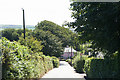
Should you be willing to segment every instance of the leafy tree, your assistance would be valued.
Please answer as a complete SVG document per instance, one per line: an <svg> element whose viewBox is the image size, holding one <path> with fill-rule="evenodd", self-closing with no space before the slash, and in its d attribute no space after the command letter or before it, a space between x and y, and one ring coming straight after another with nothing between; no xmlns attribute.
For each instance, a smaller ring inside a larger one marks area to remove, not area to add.
<svg viewBox="0 0 120 80"><path fill-rule="evenodd" d="M5 37L11 41L15 40L16 41L20 40L19 39L19 38L23 32L23 30L21 29L17 29L7 28L9 29L5 29L1 31L2 33L2 37ZM31 30L26 29L26 33L27 32Z"/></svg>
<svg viewBox="0 0 120 80"><path fill-rule="evenodd" d="M61 41L63 43L62 46L62 47L66 47L68 44L69 46L74 44L74 40L76 36L77 38L77 34L75 33L74 33L67 28L63 27L60 26L50 21L45 20L39 23L35 26L37 31L37 29L39 29L45 31L49 31L54 35L58 37L59 41Z"/></svg>
<svg viewBox="0 0 120 80"><path fill-rule="evenodd" d="M6 30L2 30L2 36L7 38L8 39L12 41L13 40L18 40L18 38L19 34L15 32L15 29L4 29Z"/></svg>
<svg viewBox="0 0 120 80"><path fill-rule="evenodd" d="M76 27L76 30L79 34L80 35L79 40L82 42L88 41L92 41L93 46L99 50L101 50L106 52L106 56L109 56L116 51L118 51L120 54L120 43L119 45L120 41L120 2L116 3L85 3L77 2L73 2L71 5L71 9L73 12L72 17L77 20L74 20L76 21L70 23L70 25Z"/></svg>
<svg viewBox="0 0 120 80"><path fill-rule="evenodd" d="M32 34L33 36L34 37L38 39L36 40L42 41L41 44L45 46L43 47L42 52L46 55L59 57L62 53L63 51L61 40L60 42L58 39L59 38L54 35L50 33L52 32L48 31L38 30L34 30Z"/></svg>

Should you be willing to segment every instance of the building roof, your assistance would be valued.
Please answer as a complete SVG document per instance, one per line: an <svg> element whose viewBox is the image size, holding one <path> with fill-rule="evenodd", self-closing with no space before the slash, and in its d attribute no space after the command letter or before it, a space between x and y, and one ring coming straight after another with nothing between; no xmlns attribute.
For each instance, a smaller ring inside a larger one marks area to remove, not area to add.
<svg viewBox="0 0 120 80"><path fill-rule="evenodd" d="M64 52L71 52L71 47L66 47L64 50ZM77 52L77 51L72 48L72 52Z"/></svg>

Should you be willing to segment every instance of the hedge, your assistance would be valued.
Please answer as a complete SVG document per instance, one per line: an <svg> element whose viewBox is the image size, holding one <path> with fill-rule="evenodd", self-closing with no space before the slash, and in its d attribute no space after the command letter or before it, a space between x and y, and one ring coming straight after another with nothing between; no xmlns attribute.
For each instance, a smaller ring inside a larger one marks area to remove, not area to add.
<svg viewBox="0 0 120 80"><path fill-rule="evenodd" d="M78 56L74 57L73 62L73 67L75 68L76 72L81 73L85 72L83 71L85 62L85 61L87 58L88 57L84 55L80 57L80 55L76 55Z"/></svg>
<svg viewBox="0 0 120 80"><path fill-rule="evenodd" d="M15 42L11 42L6 39L7 38L2 38L2 40L0 40L0 45L2 52L0 52L0 56L2 53L2 57L1 55L0 58L2 58L2 78L6 80L10 80L17 79L15 80L23 79L38 78L42 77L44 74L53 68L52 58L47 56L41 55L43 56L38 56L34 53L27 47L19 44L20 43Z"/></svg>
<svg viewBox="0 0 120 80"><path fill-rule="evenodd" d="M85 60L81 60L77 61L75 66L74 67L76 70L76 72L81 73L83 73L83 71Z"/></svg>
<svg viewBox="0 0 120 80"><path fill-rule="evenodd" d="M52 58L53 66L54 68L58 68L60 63L58 58L57 58L53 56Z"/></svg>
<svg viewBox="0 0 120 80"><path fill-rule="evenodd" d="M118 61L117 60L119 59L115 58L111 59L110 58L104 59L96 59L90 58L92 59L89 59L85 61L84 70L85 71L88 78L118 78L119 73L117 72L119 71L118 66Z"/></svg>

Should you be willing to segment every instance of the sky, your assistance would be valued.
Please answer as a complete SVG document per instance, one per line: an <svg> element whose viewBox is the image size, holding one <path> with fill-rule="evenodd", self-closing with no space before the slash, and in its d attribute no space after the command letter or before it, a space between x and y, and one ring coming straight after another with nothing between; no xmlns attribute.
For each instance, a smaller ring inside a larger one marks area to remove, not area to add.
<svg viewBox="0 0 120 80"><path fill-rule="evenodd" d="M22 19L23 21L22 15L23 17L22 9L20 8L24 8L25 12L25 21L26 25L37 25L37 23L42 21L45 20L51 21L59 25L61 25L65 22L63 21L73 21L73 19L71 17L71 11L69 10L70 6L70 0L0 0L0 24L5 24L22 25L23 23Z"/></svg>

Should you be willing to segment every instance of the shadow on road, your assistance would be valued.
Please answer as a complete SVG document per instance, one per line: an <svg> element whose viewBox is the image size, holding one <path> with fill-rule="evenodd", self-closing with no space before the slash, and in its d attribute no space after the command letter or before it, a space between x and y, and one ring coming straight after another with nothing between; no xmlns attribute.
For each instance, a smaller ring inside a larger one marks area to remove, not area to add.
<svg viewBox="0 0 120 80"><path fill-rule="evenodd" d="M75 70L74 70L76 73L81 74L86 74L83 72L78 72Z"/></svg>

